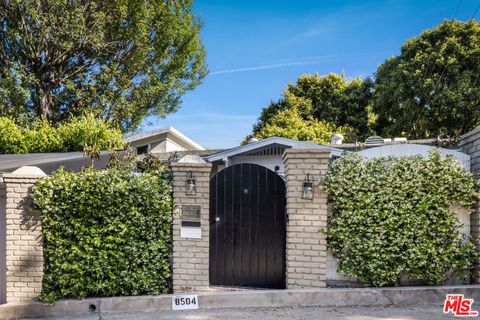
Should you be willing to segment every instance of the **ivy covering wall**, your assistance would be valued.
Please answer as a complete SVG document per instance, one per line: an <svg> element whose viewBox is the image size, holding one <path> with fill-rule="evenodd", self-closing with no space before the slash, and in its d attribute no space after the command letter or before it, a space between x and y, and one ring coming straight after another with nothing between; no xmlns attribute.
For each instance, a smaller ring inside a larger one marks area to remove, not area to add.
<svg viewBox="0 0 480 320"><path fill-rule="evenodd" d="M44 252L44 273L41 299L46 302L53 302L60 298L78 298L157 294L168 293L171 289L171 270L170 257L172 250L172 239L171 228L173 204L171 174L167 167L160 166L155 170L147 170L143 173L133 172L129 167L117 166L99 171L91 169L76 173L59 170L50 177L39 180L34 187L34 203L42 213L42 225Z"/></svg>
<svg viewBox="0 0 480 320"><path fill-rule="evenodd" d="M420 156L366 159L355 153L345 155L333 162L322 182L328 192L334 210L329 219L328 244L338 263L338 271L342 274L354 277L368 285L381 286L397 284L402 275L430 284L439 284L452 277L466 275L477 258L472 242L462 236L460 223L450 208L455 204L471 207L476 195L476 180L451 156L443 157L435 151L426 158Z"/></svg>

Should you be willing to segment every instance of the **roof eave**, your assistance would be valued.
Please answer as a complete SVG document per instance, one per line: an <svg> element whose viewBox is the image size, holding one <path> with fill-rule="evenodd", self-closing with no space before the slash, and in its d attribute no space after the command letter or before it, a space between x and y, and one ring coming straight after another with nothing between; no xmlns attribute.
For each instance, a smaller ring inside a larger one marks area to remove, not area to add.
<svg viewBox="0 0 480 320"><path fill-rule="evenodd" d="M151 132L138 135L134 136L124 139L125 142L128 143L136 142L152 138L153 137L164 134L171 134L181 140L186 144L193 149L200 150L206 150L205 148L194 141L173 127L169 126L170 127L161 128L157 130Z"/></svg>
<svg viewBox="0 0 480 320"><path fill-rule="evenodd" d="M294 140L289 139L280 137L270 137L259 141L253 142L248 144L232 148L207 157L206 158L208 162L212 162L221 160L250 151L267 146L271 144L278 144L287 146L294 149L295 144ZM328 146L322 145L318 145L319 147L323 147L327 150L331 151L332 156L339 156L345 151L341 149L333 148Z"/></svg>

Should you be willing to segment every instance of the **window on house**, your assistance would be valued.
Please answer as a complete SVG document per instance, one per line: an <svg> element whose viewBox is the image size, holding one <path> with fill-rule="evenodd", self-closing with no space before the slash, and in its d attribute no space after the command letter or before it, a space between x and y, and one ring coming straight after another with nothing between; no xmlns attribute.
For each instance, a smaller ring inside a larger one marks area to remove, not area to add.
<svg viewBox="0 0 480 320"><path fill-rule="evenodd" d="M136 148L137 154L137 155L144 154L148 152L148 145L144 145L146 146L141 146Z"/></svg>

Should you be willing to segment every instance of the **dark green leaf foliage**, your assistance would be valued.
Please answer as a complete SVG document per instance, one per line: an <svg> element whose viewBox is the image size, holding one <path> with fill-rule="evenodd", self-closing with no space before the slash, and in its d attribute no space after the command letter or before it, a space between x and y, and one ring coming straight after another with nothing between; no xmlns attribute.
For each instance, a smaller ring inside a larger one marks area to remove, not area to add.
<svg viewBox="0 0 480 320"><path fill-rule="evenodd" d="M328 244L338 262L338 270L341 274L352 276L364 283L377 286L394 285L403 275L432 284L441 283L449 277L467 274L477 258L472 242L463 238L460 231L461 225L450 207L455 204L470 208L476 196L476 181L471 173L464 170L453 157L442 158L438 153L432 153L427 160L421 156L394 158L365 159L353 153L341 157L332 163L322 182L328 191L334 209L329 221Z"/></svg>
<svg viewBox="0 0 480 320"><path fill-rule="evenodd" d="M426 138L445 135L451 137L458 137L462 134L471 130L480 124L480 23L474 20L463 22L452 20L448 20L433 29L427 30L419 36L409 40L402 46L400 55L389 58L379 67L376 74L374 111L378 116L376 127L377 133L386 136L406 136L410 138Z"/></svg>
<svg viewBox="0 0 480 320"><path fill-rule="evenodd" d="M23 125L34 117L45 118L55 123L73 115L78 116L87 110L112 121L123 130L135 128L146 115L164 116L178 108L183 94L201 83L206 74L205 51L200 38L201 23L192 12L192 0L161 1L147 0L104 0L82 1L58 0L53 1L35 0L0 0L0 96L0 116L17 116Z"/></svg>
<svg viewBox="0 0 480 320"><path fill-rule="evenodd" d="M40 180L34 186L34 203L42 211L42 225L44 252L44 273L42 295L42 301L53 302L60 298L80 298L156 294L170 293L171 287L171 266L169 258L172 252L172 237L171 228L173 207L171 173L165 166L139 173L134 173L122 166L117 166L99 171L91 169L76 173L59 170L50 177Z"/></svg>
<svg viewBox="0 0 480 320"><path fill-rule="evenodd" d="M264 127L270 122L272 118L278 114L278 113L286 111L286 107L284 99L281 99L277 102L271 101L269 105L267 107L263 108L259 117L256 124L254 124L253 128L253 132L252 136L256 134L261 132Z"/></svg>
<svg viewBox="0 0 480 320"><path fill-rule="evenodd" d="M371 127L372 118L373 84L369 77L364 80L357 78L349 81L342 75L332 73L327 75L310 74L300 76L295 84L289 84L286 88L282 98L276 102L271 102L267 107L263 108L260 116L253 128L251 135L244 140L260 135L265 127L272 122L278 114L293 108L297 109L300 114L306 122L313 119L328 123L332 126L348 128L347 140L351 141L362 140L372 134Z"/></svg>

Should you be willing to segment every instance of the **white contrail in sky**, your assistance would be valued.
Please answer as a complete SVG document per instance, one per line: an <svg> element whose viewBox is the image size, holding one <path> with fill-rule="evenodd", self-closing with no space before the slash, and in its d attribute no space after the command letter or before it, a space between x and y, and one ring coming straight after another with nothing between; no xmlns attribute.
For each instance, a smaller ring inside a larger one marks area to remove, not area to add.
<svg viewBox="0 0 480 320"><path fill-rule="evenodd" d="M334 55L330 56L326 56L308 60L276 64L264 65L250 67L231 69L210 72L209 75L223 74L239 72L255 71L260 70L279 68L292 66L305 65L312 64L327 60L333 60L342 56L338 55Z"/></svg>
<svg viewBox="0 0 480 320"><path fill-rule="evenodd" d="M174 114L169 116L170 119L192 119L203 118L207 119L226 120L255 120L258 116L240 115L235 115L213 114L192 114L178 115Z"/></svg>

